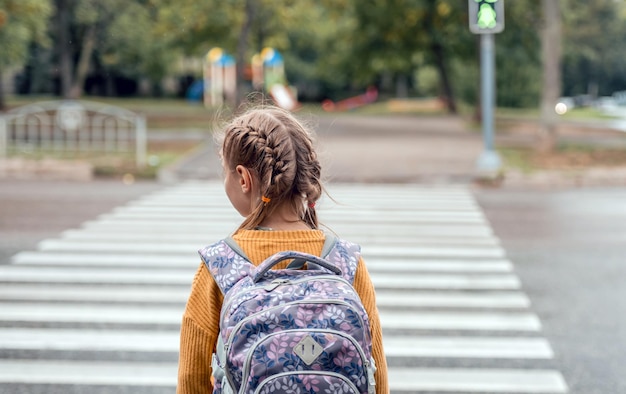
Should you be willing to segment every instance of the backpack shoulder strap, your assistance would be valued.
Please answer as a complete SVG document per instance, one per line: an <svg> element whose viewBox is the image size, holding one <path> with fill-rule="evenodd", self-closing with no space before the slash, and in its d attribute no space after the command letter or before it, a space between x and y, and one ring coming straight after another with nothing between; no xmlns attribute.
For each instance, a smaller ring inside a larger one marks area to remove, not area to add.
<svg viewBox="0 0 626 394"><path fill-rule="evenodd" d="M356 272L361 255L361 246L339 238L335 238L327 253L322 257L341 268L344 278L352 284L355 278Z"/></svg>
<svg viewBox="0 0 626 394"><path fill-rule="evenodd" d="M204 263L224 295L238 282L245 277L253 274L255 267L249 260L245 254L232 238L229 237L199 250L198 252Z"/></svg>

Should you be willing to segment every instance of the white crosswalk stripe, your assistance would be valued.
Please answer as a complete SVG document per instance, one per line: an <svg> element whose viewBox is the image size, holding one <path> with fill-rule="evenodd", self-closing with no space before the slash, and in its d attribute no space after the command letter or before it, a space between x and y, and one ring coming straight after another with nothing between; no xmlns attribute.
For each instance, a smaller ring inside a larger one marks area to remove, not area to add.
<svg viewBox="0 0 626 394"><path fill-rule="evenodd" d="M193 276L200 263L196 250L232 232L242 219L230 205L219 182L190 182L173 186L130 203L55 238L42 241L36 250L17 253L9 265L0 265L0 393L4 387L75 385L74 389L97 394L98 388L129 387L147 392L172 392L176 384L179 326ZM325 197L318 204L319 219L330 230L363 246L363 254L376 287L392 392L519 393L568 393L568 388L560 372L554 367L552 346L541 336L541 325L507 256L468 188L461 186L368 185L330 185L329 191L335 201Z"/></svg>

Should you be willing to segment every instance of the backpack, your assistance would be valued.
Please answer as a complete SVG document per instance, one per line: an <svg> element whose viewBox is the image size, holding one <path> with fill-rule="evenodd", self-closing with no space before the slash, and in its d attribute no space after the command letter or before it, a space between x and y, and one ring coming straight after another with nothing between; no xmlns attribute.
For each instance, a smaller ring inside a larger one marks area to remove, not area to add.
<svg viewBox="0 0 626 394"><path fill-rule="evenodd" d="M376 368L372 353L369 319L358 295L352 286L360 254L360 246L332 237L327 237L322 254L323 258L295 251L284 251L269 257L257 267L252 264L232 238L222 240L199 251L205 264L224 295L220 319L220 332L212 361L214 393L232 394L237 393L375 393L374 375ZM293 260L286 269L270 270L274 266L284 260ZM302 269L305 262L308 269Z"/></svg>

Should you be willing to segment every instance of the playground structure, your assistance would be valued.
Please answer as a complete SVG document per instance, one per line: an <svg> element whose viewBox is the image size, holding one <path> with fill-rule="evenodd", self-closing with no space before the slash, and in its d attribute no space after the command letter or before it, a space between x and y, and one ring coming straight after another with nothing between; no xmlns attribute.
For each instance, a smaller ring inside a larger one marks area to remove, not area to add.
<svg viewBox="0 0 626 394"><path fill-rule="evenodd" d="M356 96L336 102L334 102L328 99L322 102L322 107L325 111L329 112L338 111L345 111L357 108L375 102L378 97L378 90L375 88L377 87L369 86L364 94Z"/></svg>
<svg viewBox="0 0 626 394"><path fill-rule="evenodd" d="M204 103L206 107L223 105L224 101L233 102L236 96L236 63L234 58L223 51L221 48L215 47L209 51L205 57L203 70L204 72Z"/></svg>
<svg viewBox="0 0 626 394"><path fill-rule="evenodd" d="M259 53L254 55L251 60L251 73L252 86L255 90L266 91L278 106L287 110L295 110L299 105L294 88L287 85L284 67L284 61L282 55L273 48L266 47ZM225 102L234 102L236 91L236 63L234 58L218 46L210 50L205 57L204 64L204 104L208 107L221 105Z"/></svg>

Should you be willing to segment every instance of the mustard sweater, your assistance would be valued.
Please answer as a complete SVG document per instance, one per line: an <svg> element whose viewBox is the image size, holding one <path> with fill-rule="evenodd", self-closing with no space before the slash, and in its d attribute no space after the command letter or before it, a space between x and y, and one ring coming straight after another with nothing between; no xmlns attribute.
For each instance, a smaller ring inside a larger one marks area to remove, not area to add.
<svg viewBox="0 0 626 394"><path fill-rule="evenodd" d="M211 358L216 345L219 329L219 320L223 297L220 290L205 265L201 263L194 278L191 291L182 320L177 393L181 394L198 393L212 393L211 374ZM323 232L318 230L272 231L239 230L233 237L256 266L272 254L285 250L296 250L320 256L325 237ZM355 276L354 287L360 297L369 317L372 337L373 353L377 368L376 377L376 393L383 394L389 393L386 361L383 348L381 326L375 298L375 291L365 264L361 258ZM278 264L277 269L284 268L289 262Z"/></svg>

